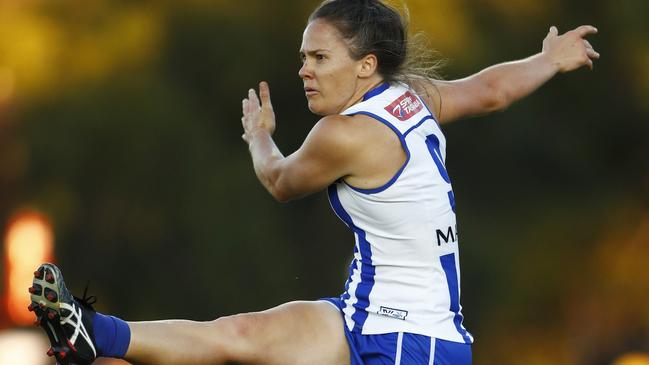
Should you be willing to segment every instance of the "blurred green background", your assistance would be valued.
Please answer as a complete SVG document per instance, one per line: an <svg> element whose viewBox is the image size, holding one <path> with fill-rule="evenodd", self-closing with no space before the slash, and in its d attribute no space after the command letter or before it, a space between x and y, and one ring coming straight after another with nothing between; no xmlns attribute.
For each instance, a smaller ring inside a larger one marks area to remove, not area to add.
<svg viewBox="0 0 649 365"><path fill-rule="evenodd" d="M275 139L285 155L297 149L317 118L309 113L297 73L300 66L298 52L306 19L319 1L204 0L175 1L84 1L0 0L0 223L4 229L11 216L24 209L38 210L53 222L56 261L64 270L69 287L79 295L89 279L91 293L99 297L98 309L132 320L183 318L205 320L238 312L260 310L294 299L313 299L341 294L354 237L331 211L324 193L286 204L276 203L257 181L241 133L241 100L260 79L269 81L278 123ZM511 106L506 112L451 124L444 128L449 143L447 165L454 182L461 236L462 296L466 327L475 335L475 364L611 364L624 353L649 350L649 2L645 0L433 0L408 0L412 31L423 31L448 65L441 72L447 80L466 76L494 63L522 58L539 51L550 24L562 32L583 24L597 25L600 33L589 40L602 56L593 69L560 75L530 97Z"/></svg>

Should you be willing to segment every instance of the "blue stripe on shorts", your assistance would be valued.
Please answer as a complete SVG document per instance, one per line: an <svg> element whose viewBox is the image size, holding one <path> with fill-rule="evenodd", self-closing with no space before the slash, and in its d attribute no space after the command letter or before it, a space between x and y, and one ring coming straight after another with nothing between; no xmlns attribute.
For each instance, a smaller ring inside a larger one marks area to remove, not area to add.
<svg viewBox="0 0 649 365"><path fill-rule="evenodd" d="M392 333L373 335L366 335L350 332L344 324L345 335L349 344L351 365L472 365L472 359L471 344L461 343L437 339L422 335L407 333ZM323 298L321 299L334 305L342 312L343 304L341 298Z"/></svg>

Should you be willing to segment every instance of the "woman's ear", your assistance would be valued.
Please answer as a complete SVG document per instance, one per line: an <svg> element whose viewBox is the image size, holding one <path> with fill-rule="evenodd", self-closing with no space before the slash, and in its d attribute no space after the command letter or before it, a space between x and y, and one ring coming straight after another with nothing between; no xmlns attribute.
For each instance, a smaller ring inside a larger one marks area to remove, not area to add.
<svg viewBox="0 0 649 365"><path fill-rule="evenodd" d="M360 68L358 76L361 78L367 78L372 76L376 73L378 65L378 60L374 54L368 54L361 59Z"/></svg>

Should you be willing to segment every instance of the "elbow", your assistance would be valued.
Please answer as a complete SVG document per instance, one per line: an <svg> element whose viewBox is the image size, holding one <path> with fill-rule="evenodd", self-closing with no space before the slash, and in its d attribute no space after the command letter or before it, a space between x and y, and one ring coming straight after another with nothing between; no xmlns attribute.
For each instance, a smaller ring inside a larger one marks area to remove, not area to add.
<svg viewBox="0 0 649 365"><path fill-rule="evenodd" d="M292 197L284 191L283 191L279 189L270 188L268 190L271 195L277 202L281 203L285 203L291 200Z"/></svg>
<svg viewBox="0 0 649 365"><path fill-rule="evenodd" d="M279 178L269 182L266 186L268 191L271 195L276 201L281 203L285 203L291 200L296 197L290 192L286 184L282 184L281 180Z"/></svg>
<svg viewBox="0 0 649 365"><path fill-rule="evenodd" d="M275 165L272 168L260 169L255 168L258 178L264 187L276 201L283 203L287 202L293 198L287 185L282 177L282 170Z"/></svg>
<svg viewBox="0 0 649 365"><path fill-rule="evenodd" d="M487 93L488 97L484 101L484 108L487 113L498 112L506 110L511 104L511 102L508 94L501 88L491 85Z"/></svg>

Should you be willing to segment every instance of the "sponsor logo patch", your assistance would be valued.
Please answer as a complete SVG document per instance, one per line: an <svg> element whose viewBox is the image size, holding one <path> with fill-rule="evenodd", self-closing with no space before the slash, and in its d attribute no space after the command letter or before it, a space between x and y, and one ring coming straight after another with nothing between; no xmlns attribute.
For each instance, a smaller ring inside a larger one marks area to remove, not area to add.
<svg viewBox="0 0 649 365"><path fill-rule="evenodd" d="M401 121L405 121L422 110L423 106L422 102L409 91L407 91L397 99L390 104L384 109Z"/></svg>
<svg viewBox="0 0 649 365"><path fill-rule="evenodd" d="M385 316L402 320L405 320L408 314L408 311L397 309L386 307L381 306L378 312L379 315L381 315Z"/></svg>

